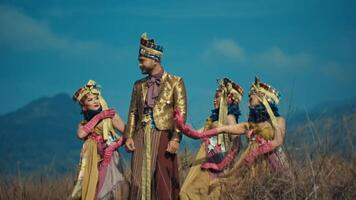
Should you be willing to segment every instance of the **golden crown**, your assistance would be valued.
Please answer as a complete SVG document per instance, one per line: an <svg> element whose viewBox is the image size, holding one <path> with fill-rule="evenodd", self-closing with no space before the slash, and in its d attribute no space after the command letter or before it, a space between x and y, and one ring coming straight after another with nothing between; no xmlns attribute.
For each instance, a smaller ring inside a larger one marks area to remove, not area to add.
<svg viewBox="0 0 356 200"><path fill-rule="evenodd" d="M234 103L240 103L244 92L242 87L237 84L231 80L227 78L222 78L224 79L218 80L218 86L217 91L226 90L226 94L232 99Z"/></svg>
<svg viewBox="0 0 356 200"><path fill-rule="evenodd" d="M89 80L87 84L77 90L73 96L73 100L80 102L85 95L90 94L88 93L100 95L100 88L96 83L94 80Z"/></svg>
<svg viewBox="0 0 356 200"><path fill-rule="evenodd" d="M262 82L256 76L255 79L254 83L252 83L250 91L249 95L250 94L255 94L261 98L266 98L266 99L269 103L273 103L278 104L279 102L280 97L280 93L273 87L272 86Z"/></svg>
<svg viewBox="0 0 356 200"><path fill-rule="evenodd" d="M148 33L143 33L141 36L139 54L139 56L143 56L146 57L160 61L162 57L163 53L163 48L161 45L157 45L154 40L149 38L147 34Z"/></svg>

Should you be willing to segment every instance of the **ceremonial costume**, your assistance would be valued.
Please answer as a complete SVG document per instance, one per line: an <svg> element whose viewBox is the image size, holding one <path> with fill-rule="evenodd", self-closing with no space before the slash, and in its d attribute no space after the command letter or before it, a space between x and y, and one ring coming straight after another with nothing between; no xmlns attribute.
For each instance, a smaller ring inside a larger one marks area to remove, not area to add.
<svg viewBox="0 0 356 200"><path fill-rule="evenodd" d="M212 189L211 185L214 181L214 180L223 175L228 171L228 167L238 153L240 146L240 137L238 136L233 137L224 133L208 138L203 139L200 148L185 180L181 188L180 196L182 200L211 199L219 199L221 195L221 188L215 185ZM236 124L240 114L239 105L243 92L242 88L230 80L226 78L219 81L219 85L216 92L220 94L219 101L219 107L212 110L211 116L207 120L204 129L206 131L216 127L228 124L227 119L228 115L234 117Z"/></svg>
<svg viewBox="0 0 356 200"><path fill-rule="evenodd" d="M108 108L107 104L101 95L100 91L95 81L90 80L86 85L81 88L74 94L73 99L79 103L89 94L93 94L98 95L101 107L99 110L89 110L83 111L84 119L81 123L84 131L88 133L88 137L84 138L84 143L81 151L79 167L76 183L69 199L83 199L87 200L100 199L100 200L117 198L124 199L121 191L127 184L120 169L119 162L119 155L116 149L121 146L123 142L123 138L118 136L115 132L110 118L106 117Z"/></svg>
<svg viewBox="0 0 356 200"><path fill-rule="evenodd" d="M245 151L240 156L238 160L231 169L227 173L210 183L210 190L221 190L224 186L244 180L247 180L244 178L253 178L273 172L275 172L289 176L289 163L285 152L282 146L283 142L285 127L283 119L276 119L280 117L277 106L280 96L277 90L256 78L250 89L250 95L255 95L260 104L254 106L250 105L249 119L247 123L243 123L230 126L225 126L217 128L213 128L199 133L191 128L189 125L185 125L180 118L180 114L177 110L175 119L176 125L183 133L191 137L202 138L206 139L218 135L220 130L229 130L236 135L246 134L248 141L248 145ZM203 163L201 168L206 168L219 169L220 165L213 163ZM276 138L278 132L278 143ZM221 195L219 199L224 199ZM278 120L282 120L280 124ZM284 127L279 127L280 125Z"/></svg>
<svg viewBox="0 0 356 200"><path fill-rule="evenodd" d="M277 172L288 173L289 165L285 151L281 145L275 148L272 147L271 142L275 136L275 131L279 128L276 117L280 117L277 106L279 102L280 96L279 92L274 88L256 78L250 89L250 95L255 94L261 103L261 104L250 108L248 123L249 129L246 134L249 143L247 148L241 156L239 161L235 167L239 168L242 163L248 163L251 168L251 176L255 177L262 173ZM264 126L264 122L268 122L271 126Z"/></svg>
<svg viewBox="0 0 356 200"><path fill-rule="evenodd" d="M184 117L186 116L186 93L184 83L181 77L175 76L164 71L156 75L148 76L134 83L128 117L128 122L125 133L127 138L133 138L136 149L133 152L131 168L131 184L130 199L138 200L161 199L178 199L179 187L177 155L166 152L167 146L169 141L174 140L179 142L181 139L181 135L175 127L173 119L175 109L179 109ZM163 50L162 46L157 45L153 40L148 38L147 33L141 36L139 55L148 58L160 61L162 56Z"/></svg>

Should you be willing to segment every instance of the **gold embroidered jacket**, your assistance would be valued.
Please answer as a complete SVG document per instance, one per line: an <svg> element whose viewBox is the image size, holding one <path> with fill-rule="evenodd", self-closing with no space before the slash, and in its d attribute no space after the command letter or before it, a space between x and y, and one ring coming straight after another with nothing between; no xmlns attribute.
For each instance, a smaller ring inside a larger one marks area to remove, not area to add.
<svg viewBox="0 0 356 200"><path fill-rule="evenodd" d="M172 139L175 138L181 139L181 136L179 132L175 127L173 117L174 119L174 110L179 109L184 119L186 118L187 108L187 101L186 92L183 80L181 77L175 76L164 72L161 79L160 86L160 91L159 95L156 100L153 109L153 119L157 129L160 130L166 130L173 131ZM142 121L144 114L145 99L146 99L148 88L147 82L148 76L135 82L132 93L130 106L128 116L128 120L127 125L125 129L125 133L126 137L133 137L134 135L140 127L140 122Z"/></svg>

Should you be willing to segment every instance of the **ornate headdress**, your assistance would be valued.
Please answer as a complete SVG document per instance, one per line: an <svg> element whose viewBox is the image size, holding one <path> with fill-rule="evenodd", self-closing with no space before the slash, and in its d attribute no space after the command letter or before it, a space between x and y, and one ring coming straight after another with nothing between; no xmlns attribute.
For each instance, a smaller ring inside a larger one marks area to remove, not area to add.
<svg viewBox="0 0 356 200"><path fill-rule="evenodd" d="M99 101L103 111L108 109L108 106L106 102L102 96L100 91L100 87L98 86L94 80L89 80L87 84L77 90L73 96L73 100L77 102L81 105L83 106L82 103L82 98L89 94L93 94L98 95ZM104 119L103 122L103 136L104 140L107 140L109 138L109 134L110 134L116 137L116 134L113 128L111 119Z"/></svg>
<svg viewBox="0 0 356 200"><path fill-rule="evenodd" d="M223 78L225 79L218 80L218 86L217 91L221 91L219 106L219 117L218 122L219 126L227 125L228 107L228 98L231 98L233 104L239 104L241 100L243 95L243 91L242 87L238 85L231 80L227 78ZM229 134L219 134L218 137L217 143L222 145L224 147L230 146L231 141L228 135Z"/></svg>
<svg viewBox="0 0 356 200"><path fill-rule="evenodd" d="M227 78L223 78L225 79L218 80L218 86L217 91L220 91L225 93L227 97L230 97L234 103L238 104L241 100L243 95L243 88L235 83L229 79Z"/></svg>
<svg viewBox="0 0 356 200"><path fill-rule="evenodd" d="M159 45L157 45L153 39L149 39L147 33L143 33L141 36L139 54L139 56L143 56L149 58L159 61L161 60L163 53L163 47Z"/></svg>
<svg viewBox="0 0 356 200"><path fill-rule="evenodd" d="M73 100L74 100L81 104L82 99L88 94L94 94L100 96L101 96L100 90L100 86L98 86L94 80L89 80L87 84L77 90L73 96Z"/></svg>
<svg viewBox="0 0 356 200"><path fill-rule="evenodd" d="M249 94L255 94L259 100L263 104L267 111L269 115L272 122L272 124L276 129L277 125L277 122L272 110L270 104L278 104L280 99L280 94L276 89L269 85L260 81L256 76L255 79L255 80L251 87Z"/></svg>

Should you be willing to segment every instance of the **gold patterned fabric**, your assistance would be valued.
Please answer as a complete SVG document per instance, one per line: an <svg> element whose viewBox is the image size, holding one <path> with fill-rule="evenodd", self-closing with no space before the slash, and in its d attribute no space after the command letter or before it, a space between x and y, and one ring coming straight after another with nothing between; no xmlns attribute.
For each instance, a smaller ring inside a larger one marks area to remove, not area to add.
<svg viewBox="0 0 356 200"><path fill-rule="evenodd" d="M172 134L169 139L179 139L180 141L181 135L175 127L173 119L175 109L179 109L185 118L186 114L186 95L184 83L182 78L164 72L160 82L160 91L152 110L152 115L148 115L144 113L144 108L148 90L147 77L136 82L133 88L130 107L128 117L128 122L125 131L125 135L129 138L133 138L135 143L136 149L133 154L132 165L132 180L131 187L135 190L131 190L131 199L138 199L138 195L142 199L150 199L152 196L152 188L155 183L151 180L156 167L157 154L161 132L166 132L163 134ZM154 123L154 127L150 126ZM136 191L135 195L132 191Z"/></svg>
<svg viewBox="0 0 356 200"><path fill-rule="evenodd" d="M165 72L164 73L161 80L160 93L156 100L155 104L153 108L153 117L155 125L158 130L173 130L174 132L173 138L179 138L181 137L178 129L176 129L173 119L174 115L174 109L179 109L184 119L186 118L187 108L186 104L187 100L185 88L183 80L181 77L174 76ZM132 138L136 132L137 125L143 120L144 116L144 109L145 101L147 94L147 77L135 82L134 87L132 93L130 107L128 117L128 122L125 131L125 135L130 138Z"/></svg>
<svg viewBox="0 0 356 200"><path fill-rule="evenodd" d="M151 143L151 117L148 115L146 115L143 120L142 122L144 127L143 138L144 143L145 147L143 153L143 157L142 174L141 187L142 187L141 191L142 199L150 200L151 198L151 185L152 175L151 164L152 160Z"/></svg>

